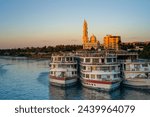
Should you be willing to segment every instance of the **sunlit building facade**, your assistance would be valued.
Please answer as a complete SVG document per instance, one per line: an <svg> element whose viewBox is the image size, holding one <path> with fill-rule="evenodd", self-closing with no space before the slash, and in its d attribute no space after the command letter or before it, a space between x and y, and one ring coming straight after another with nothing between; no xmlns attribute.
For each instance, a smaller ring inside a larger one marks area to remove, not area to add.
<svg viewBox="0 0 150 117"><path fill-rule="evenodd" d="M106 49L110 49L119 50L120 47L119 46L121 42L121 38L122 37L118 36L107 35L105 36L103 42L104 40L104 48Z"/></svg>

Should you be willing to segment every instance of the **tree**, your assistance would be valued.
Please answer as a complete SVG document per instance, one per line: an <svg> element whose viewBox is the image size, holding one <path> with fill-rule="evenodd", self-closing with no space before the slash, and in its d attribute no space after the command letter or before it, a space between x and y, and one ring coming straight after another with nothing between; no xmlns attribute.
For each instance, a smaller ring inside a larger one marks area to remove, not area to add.
<svg viewBox="0 0 150 117"><path fill-rule="evenodd" d="M145 45L143 51L139 52L139 57L145 59L150 59L150 43L147 45Z"/></svg>

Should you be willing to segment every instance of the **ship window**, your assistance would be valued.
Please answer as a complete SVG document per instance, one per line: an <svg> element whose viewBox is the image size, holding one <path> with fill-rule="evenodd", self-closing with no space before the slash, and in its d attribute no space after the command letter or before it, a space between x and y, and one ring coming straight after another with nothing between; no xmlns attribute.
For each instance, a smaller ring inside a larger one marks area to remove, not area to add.
<svg viewBox="0 0 150 117"><path fill-rule="evenodd" d="M86 78L89 78L89 74L86 74Z"/></svg>
<svg viewBox="0 0 150 117"><path fill-rule="evenodd" d="M82 58L79 60L82 62L84 62L84 59Z"/></svg>
<svg viewBox="0 0 150 117"><path fill-rule="evenodd" d="M108 71L109 69L109 67L101 67L101 71Z"/></svg>
<svg viewBox="0 0 150 117"><path fill-rule="evenodd" d="M53 69L54 68L57 66L53 65Z"/></svg>
<svg viewBox="0 0 150 117"><path fill-rule="evenodd" d="M142 64L142 67L148 67L148 64Z"/></svg>
<svg viewBox="0 0 150 117"><path fill-rule="evenodd" d="M90 62L90 58L86 58L85 61L86 62Z"/></svg>
<svg viewBox="0 0 150 117"><path fill-rule="evenodd" d="M82 77L85 77L85 74L82 73Z"/></svg>
<svg viewBox="0 0 150 117"><path fill-rule="evenodd" d="M110 77L110 75L107 75L108 80Z"/></svg>
<svg viewBox="0 0 150 117"><path fill-rule="evenodd" d="M97 75L97 78L100 79L101 79L101 75Z"/></svg>
<svg viewBox="0 0 150 117"><path fill-rule="evenodd" d="M64 56L62 59L62 62L66 61L65 60Z"/></svg>
<svg viewBox="0 0 150 117"><path fill-rule="evenodd" d="M65 76L65 72L61 72L61 77L64 77Z"/></svg>
<svg viewBox="0 0 150 117"><path fill-rule="evenodd" d="M69 57L66 57L66 61L69 61Z"/></svg>
<svg viewBox="0 0 150 117"><path fill-rule="evenodd" d="M114 74L114 78L117 78L118 75L116 74Z"/></svg>
<svg viewBox="0 0 150 117"><path fill-rule="evenodd" d="M76 68L76 65L73 65L70 67L75 68Z"/></svg>
<svg viewBox="0 0 150 117"><path fill-rule="evenodd" d="M95 76L94 74L93 74L91 74L91 78L93 78L94 80Z"/></svg>
<svg viewBox="0 0 150 117"><path fill-rule="evenodd" d="M107 62L112 62L112 59L111 58L107 58Z"/></svg>
<svg viewBox="0 0 150 117"><path fill-rule="evenodd" d="M112 70L115 70L115 66L112 66Z"/></svg>
<svg viewBox="0 0 150 117"><path fill-rule="evenodd" d="M51 71L51 74L53 74L53 71Z"/></svg>
<svg viewBox="0 0 150 117"><path fill-rule="evenodd" d="M134 67L138 69L139 67L140 69L140 64L134 64Z"/></svg>
<svg viewBox="0 0 150 117"><path fill-rule="evenodd" d="M99 59L95 58L93 58L93 62L95 63L99 63Z"/></svg>
<svg viewBox="0 0 150 117"><path fill-rule="evenodd" d="M113 58L113 62L116 62L116 58Z"/></svg>
<svg viewBox="0 0 150 117"><path fill-rule="evenodd" d="M91 70L91 67L87 67L87 70Z"/></svg>
<svg viewBox="0 0 150 117"><path fill-rule="evenodd" d="M101 62L104 63L105 62L104 59L101 59Z"/></svg>
<svg viewBox="0 0 150 117"><path fill-rule="evenodd" d="M130 70L130 65L126 64L125 64L125 68L124 66L125 70Z"/></svg>
<svg viewBox="0 0 150 117"><path fill-rule="evenodd" d="M96 67L96 70L100 70L100 67Z"/></svg>
<svg viewBox="0 0 150 117"><path fill-rule="evenodd" d="M96 66L92 66L92 70L96 70Z"/></svg>
<svg viewBox="0 0 150 117"><path fill-rule="evenodd" d="M83 66L82 69L85 70L86 70L86 66Z"/></svg>
<svg viewBox="0 0 150 117"><path fill-rule="evenodd" d="M58 61L61 61L61 57L58 57Z"/></svg>

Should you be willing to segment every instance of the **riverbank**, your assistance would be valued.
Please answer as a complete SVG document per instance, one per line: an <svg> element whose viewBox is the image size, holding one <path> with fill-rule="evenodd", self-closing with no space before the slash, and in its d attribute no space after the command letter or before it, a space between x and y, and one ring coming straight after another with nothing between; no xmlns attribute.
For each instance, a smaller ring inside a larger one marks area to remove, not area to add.
<svg viewBox="0 0 150 117"><path fill-rule="evenodd" d="M37 56L33 57L29 56L31 57L21 56L0 56L0 59L4 59L8 60L6 59L10 60L8 59L17 60L49 60L51 58L49 57L41 57Z"/></svg>

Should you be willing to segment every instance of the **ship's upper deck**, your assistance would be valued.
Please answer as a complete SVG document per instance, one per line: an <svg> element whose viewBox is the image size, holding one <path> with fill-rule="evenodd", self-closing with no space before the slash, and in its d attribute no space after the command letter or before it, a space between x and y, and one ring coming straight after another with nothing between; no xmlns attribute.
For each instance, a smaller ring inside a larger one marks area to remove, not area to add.
<svg viewBox="0 0 150 117"><path fill-rule="evenodd" d="M53 53L50 60L50 64L58 63L63 64L74 64L78 63L76 62L74 53Z"/></svg>

